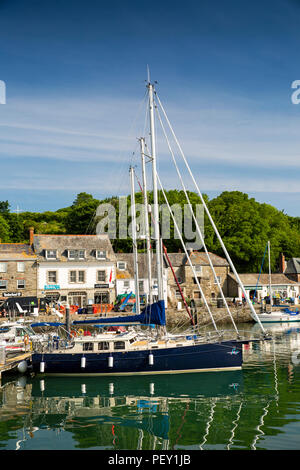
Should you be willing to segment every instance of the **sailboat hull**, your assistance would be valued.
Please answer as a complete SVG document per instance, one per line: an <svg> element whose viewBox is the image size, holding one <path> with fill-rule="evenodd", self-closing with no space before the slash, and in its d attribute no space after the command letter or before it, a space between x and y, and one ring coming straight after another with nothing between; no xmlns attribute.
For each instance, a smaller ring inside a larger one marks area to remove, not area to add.
<svg viewBox="0 0 300 470"><path fill-rule="evenodd" d="M209 343L198 345L145 350L108 353L89 353L85 354L85 365L83 369L81 360L84 354L73 354L69 352L46 353L42 354L38 353L34 353L31 360L33 373L40 373L40 364L43 363L43 374L60 375L124 375L147 374L176 373L184 373L204 371L223 370L234 370L242 368L242 341L233 340L214 343ZM150 353L153 356L150 362L149 357Z"/></svg>
<svg viewBox="0 0 300 470"><path fill-rule="evenodd" d="M289 314L278 311L279 312L276 311L272 312L263 314L259 314L257 315L261 323L285 323L296 322L300 322L300 314ZM256 321L258 319L254 318L255 322Z"/></svg>

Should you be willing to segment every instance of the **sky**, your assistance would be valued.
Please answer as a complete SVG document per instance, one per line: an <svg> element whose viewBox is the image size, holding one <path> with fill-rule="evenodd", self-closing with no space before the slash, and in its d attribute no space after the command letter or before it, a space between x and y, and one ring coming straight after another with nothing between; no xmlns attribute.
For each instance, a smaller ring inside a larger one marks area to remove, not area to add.
<svg viewBox="0 0 300 470"><path fill-rule="evenodd" d="M0 80L6 85L6 103L0 105L0 200L9 200L12 210L33 211L55 210L71 205L79 192L87 192L100 199L110 196L129 194L129 167L132 163L140 176L139 138L147 135L146 84L148 66L157 92L201 190L211 198L225 191L243 191L260 202L266 202L293 216L300 216L299 156L300 140L300 104L292 102L292 83L300 78L300 0L254 0L250 2L235 0L138 1L64 0L0 0ZM157 119L157 163L161 181L166 189L181 188ZM185 179L186 188L195 190L191 180Z"/></svg>

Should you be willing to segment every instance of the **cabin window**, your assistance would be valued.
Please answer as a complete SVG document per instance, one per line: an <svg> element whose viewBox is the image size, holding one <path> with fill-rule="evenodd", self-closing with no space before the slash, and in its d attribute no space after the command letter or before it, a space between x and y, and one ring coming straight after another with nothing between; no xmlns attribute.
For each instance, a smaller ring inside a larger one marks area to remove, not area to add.
<svg viewBox="0 0 300 470"><path fill-rule="evenodd" d="M114 342L114 349L117 350L124 350L125 348L125 342L123 341L118 341Z"/></svg>
<svg viewBox="0 0 300 470"><path fill-rule="evenodd" d="M16 336L21 336L21 337L25 335L25 331L22 329L18 329L17 327L16 332Z"/></svg>
<svg viewBox="0 0 300 470"><path fill-rule="evenodd" d="M104 342L99 342L98 345L98 350L109 350L109 342L103 341Z"/></svg>
<svg viewBox="0 0 300 470"><path fill-rule="evenodd" d="M83 351L93 351L94 349L94 344L91 342L86 342L84 343L83 344Z"/></svg>

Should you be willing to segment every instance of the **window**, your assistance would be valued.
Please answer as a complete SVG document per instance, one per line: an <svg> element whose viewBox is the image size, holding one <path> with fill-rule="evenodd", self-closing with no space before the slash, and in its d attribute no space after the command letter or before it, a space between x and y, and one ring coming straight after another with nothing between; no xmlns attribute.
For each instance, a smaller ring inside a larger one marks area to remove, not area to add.
<svg viewBox="0 0 300 470"><path fill-rule="evenodd" d="M85 250L68 250L68 258L71 259L85 259Z"/></svg>
<svg viewBox="0 0 300 470"><path fill-rule="evenodd" d="M194 291L193 296L194 299L201 299L201 295L200 291Z"/></svg>
<svg viewBox="0 0 300 470"><path fill-rule="evenodd" d="M104 342L99 342L98 345L98 350L109 350L109 342L103 341Z"/></svg>
<svg viewBox="0 0 300 470"><path fill-rule="evenodd" d="M46 259L57 259L57 250L46 250Z"/></svg>
<svg viewBox="0 0 300 470"><path fill-rule="evenodd" d="M128 280L124 280L123 283L124 288L129 288L130 286L130 281Z"/></svg>
<svg viewBox="0 0 300 470"><path fill-rule="evenodd" d="M199 285L201 282L201 278L199 277L195 278L194 276L193 279L193 283L196 284L197 284L197 279L198 281Z"/></svg>
<svg viewBox="0 0 300 470"><path fill-rule="evenodd" d="M201 274L202 272L202 266L200 265L195 265L194 268L195 268L195 272Z"/></svg>
<svg viewBox="0 0 300 470"><path fill-rule="evenodd" d="M25 289L25 280L17 280L17 288L20 289Z"/></svg>
<svg viewBox="0 0 300 470"><path fill-rule="evenodd" d="M91 342L87 342L83 343L83 351L93 351L94 347L93 349L94 344Z"/></svg>
<svg viewBox="0 0 300 470"><path fill-rule="evenodd" d="M117 262L117 268L120 270L125 270L126 268L126 263L124 262Z"/></svg>
<svg viewBox="0 0 300 470"><path fill-rule="evenodd" d="M6 273L7 271L7 264L2 262L0 264L0 272L2 273Z"/></svg>
<svg viewBox="0 0 300 470"><path fill-rule="evenodd" d="M48 271L48 282L51 283L56 283L57 281L57 272L55 271Z"/></svg>
<svg viewBox="0 0 300 470"><path fill-rule="evenodd" d="M221 276L216 276L217 278L217 280L215 279L214 280L214 284L217 284L217 281L218 279L219 284L221 281Z"/></svg>
<svg viewBox="0 0 300 470"><path fill-rule="evenodd" d="M7 281L5 280L0 280L0 289L7 289Z"/></svg>
<svg viewBox="0 0 300 470"><path fill-rule="evenodd" d="M96 250L96 258L99 259L106 259L106 251Z"/></svg>
<svg viewBox="0 0 300 470"><path fill-rule="evenodd" d="M73 270L69 272L69 282L72 283L84 283L85 281L85 271L77 271Z"/></svg>
<svg viewBox="0 0 300 470"><path fill-rule="evenodd" d="M18 262L17 265L17 271L20 272L25 272L25 263L23 262Z"/></svg>
<svg viewBox="0 0 300 470"><path fill-rule="evenodd" d="M144 291L144 281L139 281L139 289L140 293L143 293Z"/></svg>
<svg viewBox="0 0 300 470"><path fill-rule="evenodd" d="M179 288L177 291L176 289L175 295L177 299L182 299L181 294Z"/></svg>
<svg viewBox="0 0 300 470"><path fill-rule="evenodd" d="M96 292L94 298L94 303L97 304L108 304L110 299L109 298L109 293L107 292Z"/></svg>
<svg viewBox="0 0 300 470"><path fill-rule="evenodd" d="M115 341L114 344L114 349L117 350L124 350L125 348L125 342L123 341Z"/></svg>
<svg viewBox="0 0 300 470"><path fill-rule="evenodd" d="M106 278L106 273L103 269L103 271L97 271L97 281L100 282L105 282Z"/></svg>

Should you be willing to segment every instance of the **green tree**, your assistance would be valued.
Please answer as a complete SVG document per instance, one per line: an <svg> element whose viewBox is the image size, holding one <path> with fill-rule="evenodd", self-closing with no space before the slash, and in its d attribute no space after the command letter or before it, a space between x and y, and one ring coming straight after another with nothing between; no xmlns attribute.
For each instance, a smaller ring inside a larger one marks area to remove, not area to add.
<svg viewBox="0 0 300 470"><path fill-rule="evenodd" d="M0 238L2 243L5 243L10 242L10 229L9 225L6 220L1 214L0 217Z"/></svg>

